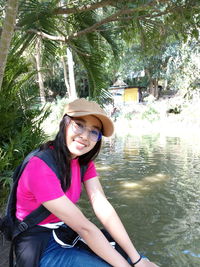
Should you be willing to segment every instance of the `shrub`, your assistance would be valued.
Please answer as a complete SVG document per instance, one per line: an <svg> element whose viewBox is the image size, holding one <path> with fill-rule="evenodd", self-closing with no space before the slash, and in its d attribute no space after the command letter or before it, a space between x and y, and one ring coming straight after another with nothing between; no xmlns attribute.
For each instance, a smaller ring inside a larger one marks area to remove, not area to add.
<svg viewBox="0 0 200 267"><path fill-rule="evenodd" d="M25 64L19 60L16 62L9 61L8 63L2 88L0 102L0 179L0 185L8 186L10 182L11 173L15 168L28 153L46 139L44 132L41 128L41 124L48 115L48 110L44 113L42 108L36 104L37 102L37 98L38 90L34 83L32 78L33 74L27 72L28 70ZM32 89L36 87L36 91Z"/></svg>

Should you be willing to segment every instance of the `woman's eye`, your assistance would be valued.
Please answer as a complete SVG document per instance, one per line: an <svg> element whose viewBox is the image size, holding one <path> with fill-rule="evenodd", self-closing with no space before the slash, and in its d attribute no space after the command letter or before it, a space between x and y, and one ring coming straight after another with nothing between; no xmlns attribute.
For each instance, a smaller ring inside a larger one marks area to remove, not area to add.
<svg viewBox="0 0 200 267"><path fill-rule="evenodd" d="M80 131L83 131L84 127L84 125L80 122L75 121L75 128Z"/></svg>
<svg viewBox="0 0 200 267"><path fill-rule="evenodd" d="M83 129L84 127L84 125L79 122L75 122L75 126L78 128Z"/></svg>
<svg viewBox="0 0 200 267"><path fill-rule="evenodd" d="M97 130L91 130L91 133L96 136L99 136L99 131Z"/></svg>

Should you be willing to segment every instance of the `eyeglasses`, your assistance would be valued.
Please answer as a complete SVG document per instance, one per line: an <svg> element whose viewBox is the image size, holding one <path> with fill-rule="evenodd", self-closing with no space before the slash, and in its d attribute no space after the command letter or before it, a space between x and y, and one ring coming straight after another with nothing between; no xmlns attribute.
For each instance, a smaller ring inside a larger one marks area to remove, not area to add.
<svg viewBox="0 0 200 267"><path fill-rule="evenodd" d="M67 123L70 123L71 121L71 126L74 133L77 134L81 134L85 132L86 130L88 131L88 135L90 140L95 142L99 141L102 137L102 132L97 129L91 129L87 127L80 121L73 119L69 117L67 117L71 120Z"/></svg>

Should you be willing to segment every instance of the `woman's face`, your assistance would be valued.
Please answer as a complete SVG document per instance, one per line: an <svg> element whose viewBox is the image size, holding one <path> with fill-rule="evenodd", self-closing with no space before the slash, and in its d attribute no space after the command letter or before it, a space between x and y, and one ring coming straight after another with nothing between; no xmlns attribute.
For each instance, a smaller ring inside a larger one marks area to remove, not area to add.
<svg viewBox="0 0 200 267"><path fill-rule="evenodd" d="M91 115L88 115L88 116L73 118L69 121L69 123L66 128L66 144L71 154L72 158L75 158L84 154L88 152L93 149L97 142L97 140L94 141L95 138L91 138L94 137L96 133L101 130L102 126L101 122L95 117ZM80 128L83 129L82 133L76 133L79 132Z"/></svg>

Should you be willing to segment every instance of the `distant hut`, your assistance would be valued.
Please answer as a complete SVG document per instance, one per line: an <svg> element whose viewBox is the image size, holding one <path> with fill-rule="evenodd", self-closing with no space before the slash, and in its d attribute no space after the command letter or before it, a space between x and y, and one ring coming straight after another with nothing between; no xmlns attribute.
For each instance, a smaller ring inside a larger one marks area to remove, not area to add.
<svg viewBox="0 0 200 267"><path fill-rule="evenodd" d="M131 87L126 84L121 78L118 78L116 82L109 88L109 90L112 94L114 101L115 104L135 103L139 103L141 98L140 87L132 86Z"/></svg>

